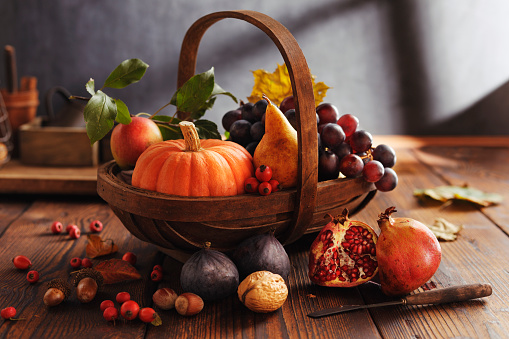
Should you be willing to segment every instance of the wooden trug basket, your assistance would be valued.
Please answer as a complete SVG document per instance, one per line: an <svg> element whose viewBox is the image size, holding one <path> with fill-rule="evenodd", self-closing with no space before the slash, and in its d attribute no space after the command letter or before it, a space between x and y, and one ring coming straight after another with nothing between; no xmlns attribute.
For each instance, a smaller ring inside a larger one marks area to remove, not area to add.
<svg viewBox="0 0 509 339"><path fill-rule="evenodd" d="M211 13L197 20L188 30L183 41L180 56L178 74L178 88L194 75L199 44L202 37L209 27L222 19L231 18L243 20L259 28L273 40L283 57L290 75L298 120L297 130L299 143L298 163L299 167L297 188L272 193L266 196L248 194L226 197L205 197L201 198L174 196L141 189L127 184L119 177L120 169L113 161L102 165L98 170L98 193L108 204L127 229L139 239L157 245L161 251L180 260L184 260L192 253L203 246L205 241L211 242L212 248L225 252L232 250L241 241L251 236L274 230L277 238L285 245L298 239L304 234L318 231L329 221L323 217L327 214L337 215L346 207L352 216L372 199L376 192L375 186L362 178L348 179L336 179L318 183L317 166L318 160L315 104L310 72L304 56L294 37L282 24L268 16L254 11L241 10Z"/></svg>

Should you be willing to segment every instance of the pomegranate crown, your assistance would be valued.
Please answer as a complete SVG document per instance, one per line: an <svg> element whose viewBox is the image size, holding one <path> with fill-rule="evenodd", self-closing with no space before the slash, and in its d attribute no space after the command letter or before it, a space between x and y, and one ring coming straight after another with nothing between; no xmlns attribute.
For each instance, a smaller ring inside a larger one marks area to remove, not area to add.
<svg viewBox="0 0 509 339"><path fill-rule="evenodd" d="M349 219L348 217L349 211L346 207L339 216L338 214L336 217L334 217L330 214L325 215L328 216L329 216L334 223L336 224L341 223L339 224L343 224Z"/></svg>
<svg viewBox="0 0 509 339"><path fill-rule="evenodd" d="M386 211L379 214L379 222L383 220L389 220L391 216L391 214L397 212L395 205L390 207L385 210Z"/></svg>

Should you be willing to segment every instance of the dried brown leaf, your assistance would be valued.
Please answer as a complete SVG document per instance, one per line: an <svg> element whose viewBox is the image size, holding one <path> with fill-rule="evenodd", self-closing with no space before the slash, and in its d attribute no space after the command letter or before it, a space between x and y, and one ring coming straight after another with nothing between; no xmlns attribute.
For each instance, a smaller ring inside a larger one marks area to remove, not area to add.
<svg viewBox="0 0 509 339"><path fill-rule="evenodd" d="M101 262L95 266L95 269L100 272L103 276L104 280L104 284L113 284L133 280L141 279L141 274L128 262L124 260L114 258Z"/></svg>
<svg viewBox="0 0 509 339"><path fill-rule="evenodd" d="M93 234L87 235L88 241L86 248L87 257L91 258L95 258L101 256L108 255L114 253L118 251L118 247L111 239L103 240L100 236Z"/></svg>

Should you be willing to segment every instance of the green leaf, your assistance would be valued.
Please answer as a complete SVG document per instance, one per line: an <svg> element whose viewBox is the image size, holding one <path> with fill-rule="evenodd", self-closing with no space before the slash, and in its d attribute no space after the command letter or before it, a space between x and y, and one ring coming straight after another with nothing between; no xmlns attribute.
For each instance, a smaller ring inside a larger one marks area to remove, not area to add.
<svg viewBox="0 0 509 339"><path fill-rule="evenodd" d="M221 139L221 135L218 131L217 125L213 122L208 120L201 119L199 120L194 121L195 126L201 139Z"/></svg>
<svg viewBox="0 0 509 339"><path fill-rule="evenodd" d="M168 140L183 139L183 136L179 127L178 124L181 120L177 118L169 116L161 115L156 115L152 119L158 126L160 130L164 140Z"/></svg>
<svg viewBox="0 0 509 339"><path fill-rule="evenodd" d="M131 117L128 109L126 105L122 100L118 99L114 99L116 104L117 112L117 114L115 120L119 123L125 124L129 124L131 121Z"/></svg>
<svg viewBox="0 0 509 339"><path fill-rule="evenodd" d="M466 200L485 207L499 203L504 199L499 194L493 193L485 193L479 190L470 187L448 186L439 186L432 189L418 189L414 191L414 195L420 197L427 197L444 202L455 199L460 200Z"/></svg>
<svg viewBox="0 0 509 339"><path fill-rule="evenodd" d="M86 89L88 93L89 93L93 96L95 93L95 83L94 79L91 78L86 84Z"/></svg>
<svg viewBox="0 0 509 339"><path fill-rule="evenodd" d="M220 87L216 82L214 85L214 88L211 94L211 96L224 95L226 95L232 98L232 100L236 103L238 103L238 101L236 97L231 93L226 91Z"/></svg>
<svg viewBox="0 0 509 339"><path fill-rule="evenodd" d="M210 100L206 101L200 108L195 111L191 113L190 118L194 120L197 120L204 116L204 115L206 112L208 110L212 108L214 104L216 99L215 97L211 97Z"/></svg>
<svg viewBox="0 0 509 339"><path fill-rule="evenodd" d="M137 82L142 78L145 73L147 68L150 67L146 63L139 59L129 59L124 61L112 71L106 80L103 87L115 88L120 89Z"/></svg>
<svg viewBox="0 0 509 339"><path fill-rule="evenodd" d="M101 91L99 89L90 99L84 109L84 118L86 122L86 127L87 133L92 145L97 141L103 138L112 128L117 114L117 107L114 100Z"/></svg>
<svg viewBox="0 0 509 339"><path fill-rule="evenodd" d="M208 101L213 91L215 83L214 78L214 68L211 68L209 71L193 76L181 87L177 90L176 94L172 100L179 111L192 113L201 109L204 104Z"/></svg>

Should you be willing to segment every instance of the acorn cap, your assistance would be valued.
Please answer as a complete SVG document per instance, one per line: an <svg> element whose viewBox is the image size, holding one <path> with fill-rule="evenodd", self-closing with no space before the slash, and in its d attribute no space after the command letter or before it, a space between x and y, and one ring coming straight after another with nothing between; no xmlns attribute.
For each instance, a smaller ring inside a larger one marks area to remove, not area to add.
<svg viewBox="0 0 509 339"><path fill-rule="evenodd" d="M54 288L55 288L63 292L64 296L64 300L65 300L70 296L71 292L71 285L66 281L62 279L58 278L56 278L47 283L47 289Z"/></svg>
<svg viewBox="0 0 509 339"><path fill-rule="evenodd" d="M81 280L88 277L94 279L98 286L98 290L102 287L104 280L102 274L98 271L92 268L85 268L76 272L74 278L73 282L74 286L77 286Z"/></svg>

